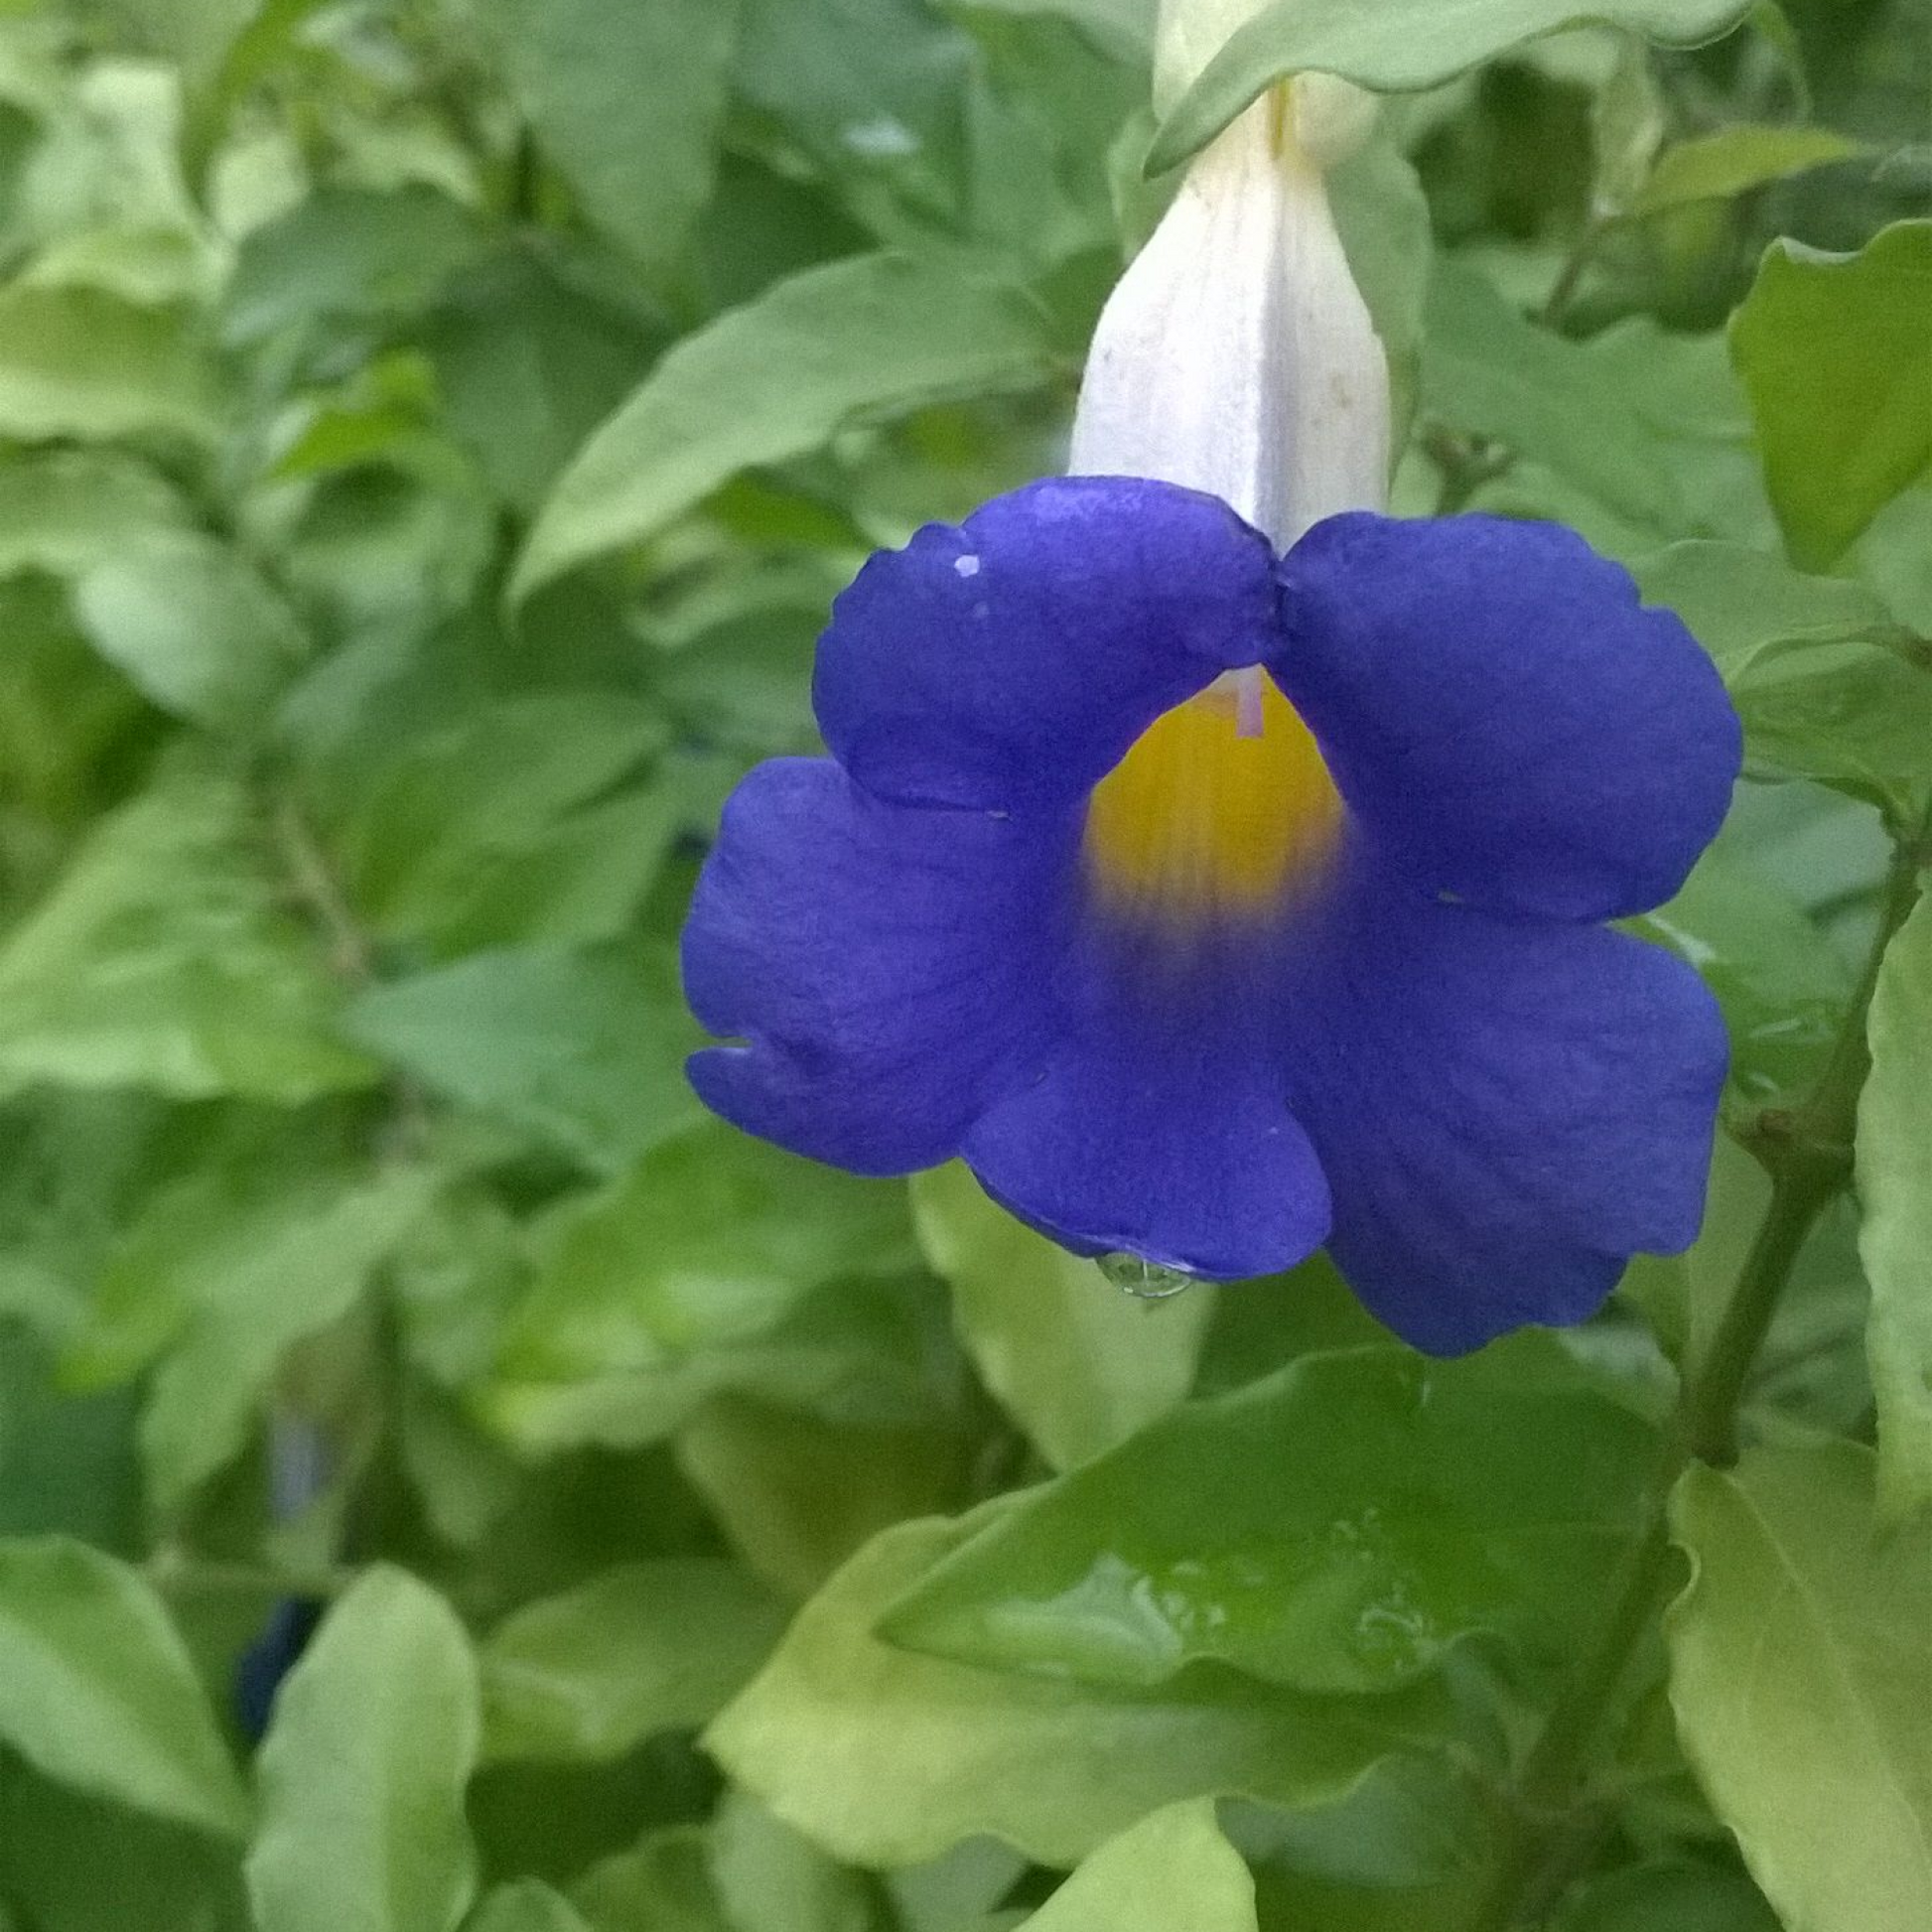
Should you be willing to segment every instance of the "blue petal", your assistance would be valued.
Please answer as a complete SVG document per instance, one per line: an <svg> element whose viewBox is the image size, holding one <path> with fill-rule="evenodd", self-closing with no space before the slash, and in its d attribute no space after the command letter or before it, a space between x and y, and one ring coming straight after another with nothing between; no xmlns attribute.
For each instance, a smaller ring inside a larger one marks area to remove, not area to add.
<svg viewBox="0 0 1932 1932"><path fill-rule="evenodd" d="M1269 959L1193 960L1180 972L1172 960L1134 961L1112 945L1104 930L1089 927L1056 976L1060 1035L1027 1080L994 1106L970 1131L961 1150L988 1192L1024 1220L1079 1254L1123 1252L1211 1280L1243 1279L1291 1267L1320 1246L1329 1224L1328 1188L1307 1137L1288 1106L1287 1082L1265 1022L1274 993Z"/></svg>
<svg viewBox="0 0 1932 1932"><path fill-rule="evenodd" d="M697 888L682 943L685 990L694 1013L711 1033L746 1040L695 1054L689 1076L705 1104L744 1129L802 1154L866 1174L904 1173L946 1160L1016 1056L1037 1056L1046 1015L1042 961L1054 951L1053 923L1062 913L1078 821L1052 831L973 813L921 811L884 804L859 790L831 760L791 759L761 764L735 791Z"/></svg>
<svg viewBox="0 0 1932 1932"><path fill-rule="evenodd" d="M928 525L901 551L875 555L839 600L817 655L813 698L827 746L856 780L878 796L904 802L1021 811L1077 802L1156 717L1231 668L1257 664L1273 643L1277 622L1269 543L1216 497L1140 479L1076 478L1042 481L988 503L959 527Z"/></svg>
<svg viewBox="0 0 1932 1932"><path fill-rule="evenodd" d="M1423 887L1495 910L1581 920L1632 914L1670 898L1723 820L1742 757L1739 725L1711 661L1672 613L1643 610L1629 576L1564 528L1475 516L1407 523L1356 512L1317 524L1280 565L1286 644L1270 669L1316 735L1341 793L1383 856Z"/></svg>
<svg viewBox="0 0 1932 1932"><path fill-rule="evenodd" d="M1291 972L1285 1008L1293 1102L1318 1154L1335 1198L1332 1258L1369 1309L1405 1338L1434 1353L1458 1354L1524 1322L1573 1323L1595 1311L1634 1252L1681 1252L1697 1235L1727 1047L1718 1007L1694 972L1660 950L1603 928L1505 920L1465 906L1448 905L1360 867L1347 877Z"/></svg>

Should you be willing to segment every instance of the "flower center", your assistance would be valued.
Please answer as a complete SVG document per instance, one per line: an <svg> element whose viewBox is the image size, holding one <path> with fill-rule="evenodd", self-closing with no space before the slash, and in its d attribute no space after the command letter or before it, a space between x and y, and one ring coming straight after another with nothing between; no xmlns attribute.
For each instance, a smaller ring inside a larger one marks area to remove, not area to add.
<svg viewBox="0 0 1932 1932"><path fill-rule="evenodd" d="M1189 928L1262 914L1319 874L1337 841L1343 812L1340 798L1311 732L1264 672L1257 669L1226 674L1202 692L1155 720L1095 789L1089 803L1083 846L1087 874L1101 901L1141 918Z"/></svg>

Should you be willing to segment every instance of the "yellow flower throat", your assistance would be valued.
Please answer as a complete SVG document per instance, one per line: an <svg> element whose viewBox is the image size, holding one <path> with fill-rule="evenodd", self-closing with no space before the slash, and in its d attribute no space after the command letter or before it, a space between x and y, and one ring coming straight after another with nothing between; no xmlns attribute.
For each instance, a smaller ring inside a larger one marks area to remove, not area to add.
<svg viewBox="0 0 1932 1932"><path fill-rule="evenodd" d="M1140 920L1189 930L1251 919L1280 903L1318 876L1335 845L1342 821L1342 802L1311 733L1263 671L1228 672L1206 690L1156 719L1091 794L1082 850L1089 879L1101 901Z"/></svg>

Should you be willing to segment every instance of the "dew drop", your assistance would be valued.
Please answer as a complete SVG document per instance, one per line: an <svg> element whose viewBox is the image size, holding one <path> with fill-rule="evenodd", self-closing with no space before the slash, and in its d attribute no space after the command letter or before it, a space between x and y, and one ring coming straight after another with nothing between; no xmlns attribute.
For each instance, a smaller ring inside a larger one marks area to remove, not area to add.
<svg viewBox="0 0 1932 1932"><path fill-rule="evenodd" d="M1153 1263L1131 1253L1119 1252L1100 1256L1097 1264L1107 1282L1135 1299L1148 1302L1160 1302L1176 1297L1195 1285L1197 1278L1179 1270Z"/></svg>

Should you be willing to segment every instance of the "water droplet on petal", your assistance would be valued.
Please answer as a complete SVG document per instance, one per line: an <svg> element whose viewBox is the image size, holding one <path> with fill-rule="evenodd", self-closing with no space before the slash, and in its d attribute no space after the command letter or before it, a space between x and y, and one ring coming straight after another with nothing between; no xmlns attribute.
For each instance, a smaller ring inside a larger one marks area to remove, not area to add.
<svg viewBox="0 0 1932 1932"><path fill-rule="evenodd" d="M1156 1302L1172 1299L1196 1285L1198 1279L1182 1271L1152 1262L1131 1253L1120 1252L1100 1256L1097 1264L1108 1283L1138 1300Z"/></svg>

